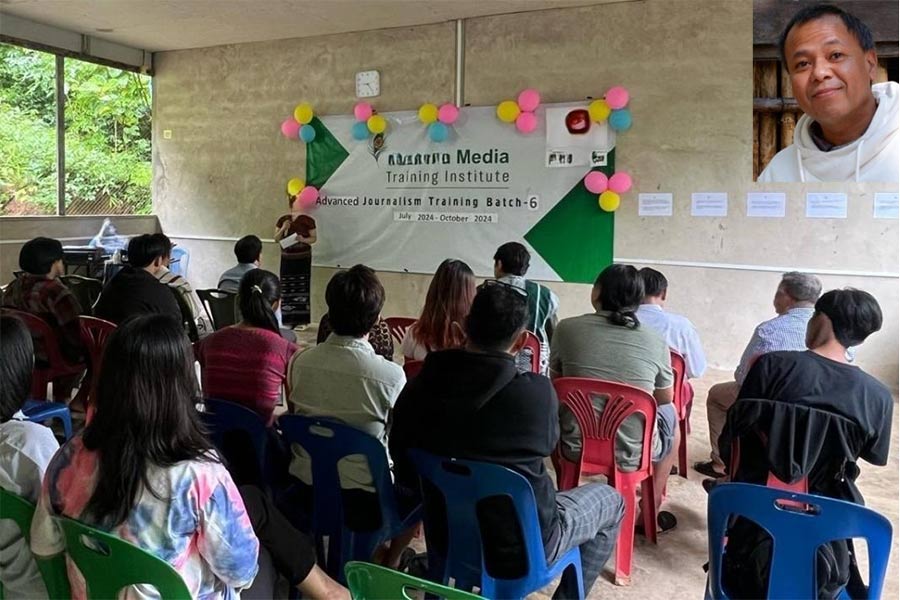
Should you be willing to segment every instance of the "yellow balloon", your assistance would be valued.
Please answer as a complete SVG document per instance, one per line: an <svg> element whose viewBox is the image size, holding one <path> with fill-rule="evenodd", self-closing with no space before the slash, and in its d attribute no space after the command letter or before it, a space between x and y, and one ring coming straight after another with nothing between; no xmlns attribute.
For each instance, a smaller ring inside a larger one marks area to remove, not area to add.
<svg viewBox="0 0 900 600"><path fill-rule="evenodd" d="M607 120L611 112L611 110L605 100L595 100L589 104L588 110L591 120L595 122L602 122Z"/></svg>
<svg viewBox="0 0 900 600"><path fill-rule="evenodd" d="M515 121L521 112L517 103L511 100L507 100L500 103L497 107L496 113L499 119L504 122L511 123Z"/></svg>
<svg viewBox="0 0 900 600"><path fill-rule="evenodd" d="M367 121L367 126L370 131L375 134L379 134L384 132L387 126L387 123L384 117L380 115L372 115Z"/></svg>
<svg viewBox="0 0 900 600"><path fill-rule="evenodd" d="M306 124L310 123L314 115L312 107L307 103L302 103L297 105L294 111L294 117L296 121L302 124Z"/></svg>
<svg viewBox="0 0 900 600"><path fill-rule="evenodd" d="M612 212L618 209L620 204L620 196L616 193L608 190L599 195L599 205L601 209L607 212Z"/></svg>
<svg viewBox="0 0 900 600"><path fill-rule="evenodd" d="M305 185L304 181L298 178L293 178L288 181L287 186L287 192L292 196L298 195Z"/></svg>
<svg viewBox="0 0 900 600"><path fill-rule="evenodd" d="M427 103L420 107L418 114L420 121L424 124L429 124L438 120L438 108L435 104Z"/></svg>

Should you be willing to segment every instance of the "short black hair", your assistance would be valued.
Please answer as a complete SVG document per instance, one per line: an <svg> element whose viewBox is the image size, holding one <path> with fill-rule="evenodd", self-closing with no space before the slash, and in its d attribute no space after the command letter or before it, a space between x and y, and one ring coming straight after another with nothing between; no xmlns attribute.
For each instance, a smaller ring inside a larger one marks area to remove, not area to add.
<svg viewBox="0 0 900 600"><path fill-rule="evenodd" d="M665 276L660 272L654 269L647 267L643 267L638 272L643 282L644 288L644 297L657 297L667 290L668 282Z"/></svg>
<svg viewBox="0 0 900 600"><path fill-rule="evenodd" d="M234 249L234 253L239 263L246 264L252 263L260 259L262 248L262 241L255 235L246 235L238 240L235 244Z"/></svg>
<svg viewBox="0 0 900 600"><path fill-rule="evenodd" d="M520 276L524 276L529 268L530 262L530 254L523 244L516 242L507 242L499 247L496 251L493 259L500 262L504 273Z"/></svg>
<svg viewBox="0 0 900 600"><path fill-rule="evenodd" d="M385 300L385 291L373 269L363 265L356 265L348 270L339 272L332 277L327 286L325 294L329 317L333 331L337 334L359 338L368 333L377 321Z"/></svg>
<svg viewBox="0 0 900 600"><path fill-rule="evenodd" d="M469 342L475 346L487 350L508 350L515 340L516 336L525 328L528 312L526 295L512 286L499 283L492 284L487 282L478 288L469 313L465 321L465 329Z"/></svg>
<svg viewBox="0 0 900 600"><path fill-rule="evenodd" d="M138 268L142 268L147 266L154 262L159 256L163 258L171 254L171 243L168 237L160 233L158 234L142 234L131 239L128 245L128 263L132 266Z"/></svg>
<svg viewBox="0 0 900 600"><path fill-rule="evenodd" d="M871 50L875 48L873 36L868 26L855 16L841 8L832 4L823 3L805 7L796 13L784 29L779 39L779 54L784 65L788 66L785 54L785 44L790 31L795 27L828 16L835 16L840 18L848 30L857 40L863 51Z"/></svg>
<svg viewBox="0 0 900 600"><path fill-rule="evenodd" d="M882 312L876 299L867 292L852 288L847 288L839 290L832 290L822 295L815 304L815 311L825 315L830 319L835 336L839 343L846 348L859 345L870 335L881 328L883 320Z"/></svg>
<svg viewBox="0 0 900 600"><path fill-rule="evenodd" d="M3 315L0 319L0 422L5 422L11 419L14 414L22 408L29 394L32 376L34 358L32 337L27 327L19 318L9 315Z"/></svg>
<svg viewBox="0 0 900 600"><path fill-rule="evenodd" d="M64 255L61 242L55 239L44 237L37 237L26 242L22 247L19 254L19 265L22 270L30 274L37 275L47 275L56 261L63 259Z"/></svg>
<svg viewBox="0 0 900 600"><path fill-rule="evenodd" d="M607 318L610 323L631 328L636 328L640 325L635 312L645 297L643 281L637 270L634 266L622 264L611 264L600 273L594 283L594 287L600 289L599 300L602 310L611 312Z"/></svg>

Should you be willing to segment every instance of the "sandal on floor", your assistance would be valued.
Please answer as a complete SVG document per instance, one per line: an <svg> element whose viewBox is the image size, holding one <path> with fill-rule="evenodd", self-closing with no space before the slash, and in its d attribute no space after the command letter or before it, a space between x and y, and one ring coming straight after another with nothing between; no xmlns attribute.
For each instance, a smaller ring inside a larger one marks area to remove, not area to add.
<svg viewBox="0 0 900 600"><path fill-rule="evenodd" d="M675 529L677 525L677 519L673 513L664 510L657 513L657 533L662 534L667 533ZM645 535L643 523L642 521L635 526L635 533L642 535Z"/></svg>
<svg viewBox="0 0 900 600"><path fill-rule="evenodd" d="M713 461L707 461L705 462L698 462L694 463L693 468L696 471L708 477L719 479L726 476L725 472L720 472L715 470Z"/></svg>

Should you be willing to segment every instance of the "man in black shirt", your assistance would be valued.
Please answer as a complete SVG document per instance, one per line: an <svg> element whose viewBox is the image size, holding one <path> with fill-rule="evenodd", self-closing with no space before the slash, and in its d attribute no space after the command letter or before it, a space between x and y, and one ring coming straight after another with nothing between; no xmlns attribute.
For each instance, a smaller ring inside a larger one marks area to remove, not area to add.
<svg viewBox="0 0 900 600"><path fill-rule="evenodd" d="M389 442L398 484L407 490L418 488L415 471L406 453L409 448L419 448L438 455L500 464L521 474L529 481L534 491L547 561L553 561L577 545L581 551L585 596L589 592L614 547L625 506L618 492L605 484L593 483L557 494L543 462L554 451L559 439L558 402L550 380L541 375L517 372L514 357L525 341L526 297L520 289L494 280L480 286L465 324L467 347L429 353L419 375L408 383L395 404ZM492 525L482 530L495 532L497 539L484 541L487 545L516 537L515 525L502 515L491 514ZM554 597L577 597L577 585L567 570Z"/></svg>
<svg viewBox="0 0 900 600"><path fill-rule="evenodd" d="M160 283L155 276L163 266L171 248L171 244L165 235L143 234L132 239L128 246L128 266L124 267L105 287L94 308L95 316L119 324L133 316L143 314L170 314L176 321L181 322L181 312L174 295L165 284Z"/></svg>

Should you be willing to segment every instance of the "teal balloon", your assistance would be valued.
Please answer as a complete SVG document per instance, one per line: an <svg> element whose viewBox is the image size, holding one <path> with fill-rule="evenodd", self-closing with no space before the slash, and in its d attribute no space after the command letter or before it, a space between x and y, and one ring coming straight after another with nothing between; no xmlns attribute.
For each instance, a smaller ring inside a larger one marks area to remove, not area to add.
<svg viewBox="0 0 900 600"><path fill-rule="evenodd" d="M299 131L299 136L302 141L306 143L310 143L314 140L316 136L316 132L314 128L310 125L302 125Z"/></svg>
<svg viewBox="0 0 900 600"><path fill-rule="evenodd" d="M429 125L428 130L429 136L432 141L440 143L446 141L449 135L449 128L443 122L434 122Z"/></svg>
<svg viewBox="0 0 900 600"><path fill-rule="evenodd" d="M632 116L629 109L625 108L626 109L613 110L608 119L609 126L616 131L627 131L632 125Z"/></svg>
<svg viewBox="0 0 900 600"><path fill-rule="evenodd" d="M369 131L366 122L357 122L352 125L351 132L353 139L361 141L367 139L369 135Z"/></svg>

